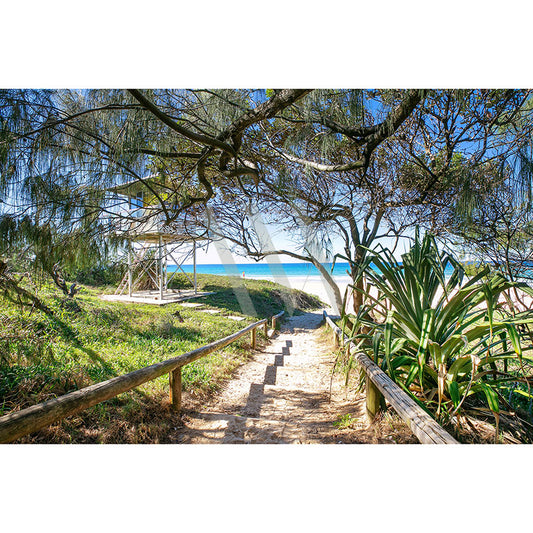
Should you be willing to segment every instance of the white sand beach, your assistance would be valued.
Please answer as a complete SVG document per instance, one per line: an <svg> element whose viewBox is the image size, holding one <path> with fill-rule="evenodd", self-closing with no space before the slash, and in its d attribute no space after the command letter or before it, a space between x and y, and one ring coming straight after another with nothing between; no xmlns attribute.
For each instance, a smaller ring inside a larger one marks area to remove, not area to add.
<svg viewBox="0 0 533 533"><path fill-rule="evenodd" d="M274 281L288 287L301 290L310 294L317 296L326 304L330 306L332 313L340 313L336 307L334 298L331 289L326 281L319 276L285 276L283 277L269 278L269 281ZM519 311L533 309L533 298L522 291L518 290L520 301L518 301L512 290L509 295ZM335 279L340 289L343 296L347 286L351 283L351 279L347 276L335 276ZM505 298L502 293L500 296L500 303L505 303ZM266 279L266 277L256 277L250 276L250 279ZM437 295L437 299L443 294L441 289Z"/></svg>
<svg viewBox="0 0 533 533"><path fill-rule="evenodd" d="M268 280L274 281L290 288L297 289L319 297L323 302L330 306L335 313L337 313L335 302L331 289L327 282L319 276L280 276L275 279L272 277ZM336 276L335 279L338 284L343 296L347 286L352 280L347 276ZM266 277L258 277L250 276L250 279L266 279Z"/></svg>

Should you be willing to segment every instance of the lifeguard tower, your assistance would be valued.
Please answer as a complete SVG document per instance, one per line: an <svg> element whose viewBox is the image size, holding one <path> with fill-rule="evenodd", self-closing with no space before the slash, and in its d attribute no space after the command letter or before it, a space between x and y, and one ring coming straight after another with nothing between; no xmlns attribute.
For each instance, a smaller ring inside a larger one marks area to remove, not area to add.
<svg viewBox="0 0 533 533"><path fill-rule="evenodd" d="M184 221L167 223L161 201L168 189L163 178L156 176L151 176L141 181L135 180L108 189L115 215L109 217L110 234L127 239L127 250L126 254L127 270L114 295L102 296L106 300L147 303L162 305L210 294L198 292L196 270L196 253L200 243L206 244L207 236L186 227ZM170 282L179 272L183 273L190 282L191 288L169 289ZM193 266L192 275L183 269L184 262L192 260ZM164 206L169 212L173 206ZM175 265L175 269L169 270L170 265Z"/></svg>

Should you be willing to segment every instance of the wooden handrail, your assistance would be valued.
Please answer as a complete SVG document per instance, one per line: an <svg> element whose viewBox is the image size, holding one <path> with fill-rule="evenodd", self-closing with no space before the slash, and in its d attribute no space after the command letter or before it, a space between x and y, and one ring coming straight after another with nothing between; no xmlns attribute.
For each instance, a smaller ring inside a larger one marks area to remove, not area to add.
<svg viewBox="0 0 533 533"><path fill-rule="evenodd" d="M456 440L447 432L430 416L403 390L381 369L361 351L353 355L365 372L367 377L367 386L370 381L391 405L408 426L422 444L459 444ZM338 343L338 338L345 344L348 338L343 332L341 328L337 326L324 310L324 318L333 331ZM355 349L353 343L349 342L349 347ZM369 395L367 391L367 409ZM370 415L376 414L370 409Z"/></svg>
<svg viewBox="0 0 533 533"><path fill-rule="evenodd" d="M281 317L284 313L284 311L282 311L276 315L272 316L272 330L275 331L276 329L276 325L277 319Z"/></svg>
<svg viewBox="0 0 533 533"><path fill-rule="evenodd" d="M252 332L252 347L255 348L255 338L256 328L262 325L267 325L268 319L262 319L229 336L197 349L167 360L84 388L13 413L0 417L0 443L9 443L23 436L36 431L68 416L72 415L116 396L157 378L162 375L168 373L170 381L170 399L173 410L179 410L181 406L181 367L230 344L247 333ZM275 316L281 316L283 312Z"/></svg>

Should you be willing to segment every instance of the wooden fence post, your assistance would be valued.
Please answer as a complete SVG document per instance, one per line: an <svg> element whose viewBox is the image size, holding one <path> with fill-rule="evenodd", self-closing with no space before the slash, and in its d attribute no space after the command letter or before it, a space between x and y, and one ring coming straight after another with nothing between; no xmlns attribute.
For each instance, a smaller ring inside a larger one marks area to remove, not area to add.
<svg viewBox="0 0 533 533"><path fill-rule="evenodd" d="M170 395L171 410L178 412L181 410L182 383L182 375L181 371L182 367L180 366L173 371L169 373Z"/></svg>
<svg viewBox="0 0 533 533"><path fill-rule="evenodd" d="M251 348L255 350L257 346L256 339L256 328L253 328L251 331Z"/></svg>
<svg viewBox="0 0 533 533"><path fill-rule="evenodd" d="M276 317L272 317L272 328L275 332L276 328Z"/></svg>
<svg viewBox="0 0 533 533"><path fill-rule="evenodd" d="M266 320L263 326L264 326L264 332L265 338L268 338L268 323Z"/></svg>
<svg viewBox="0 0 533 533"><path fill-rule="evenodd" d="M384 400L382 395L378 388L374 384L371 380L367 374L366 377L366 409L368 417L373 420L379 411Z"/></svg>

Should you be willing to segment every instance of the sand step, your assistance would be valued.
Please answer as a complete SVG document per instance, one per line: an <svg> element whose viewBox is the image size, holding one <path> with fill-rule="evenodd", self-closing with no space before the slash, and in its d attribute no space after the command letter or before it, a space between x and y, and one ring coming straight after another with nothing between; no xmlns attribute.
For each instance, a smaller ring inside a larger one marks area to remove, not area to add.
<svg viewBox="0 0 533 533"><path fill-rule="evenodd" d="M316 376L316 371L304 367L276 366L266 367L264 385L276 386L293 390L301 390L305 392L315 390L321 389L323 384L317 381Z"/></svg>
<svg viewBox="0 0 533 533"><path fill-rule="evenodd" d="M238 409L240 415L248 417L263 417L269 419L282 421L294 419L294 412L302 413L306 411L313 415L316 415L317 409L329 402L329 395L324 390L313 388L305 388L286 386L252 383L250 387L246 405L243 406Z"/></svg>
<svg viewBox="0 0 533 533"><path fill-rule="evenodd" d="M209 443L213 442L230 444L255 443L267 444L272 443L302 443L302 425L291 422L259 417L241 416L223 413L195 413L193 418L202 420L202 428L195 431L194 435L185 434L179 437L178 442L185 444L193 437L195 443Z"/></svg>
<svg viewBox="0 0 533 533"><path fill-rule="evenodd" d="M330 359L326 356L316 356L312 357L305 355L284 355L277 353L260 353L254 355L254 360L255 362L267 365L274 365L279 367L296 369L297 368L305 369L306 368L311 367L322 360L326 364Z"/></svg>
<svg viewBox="0 0 533 533"><path fill-rule="evenodd" d="M322 432L333 423L329 420L324 420L322 428L314 424L315 417L311 415L307 418L300 418L298 422L294 422L264 417L242 416L224 413L196 413L184 425L192 424L195 429L191 432L187 431L181 433L176 441L181 444L187 444L191 442L198 444L220 443L225 444L306 444L322 442Z"/></svg>

